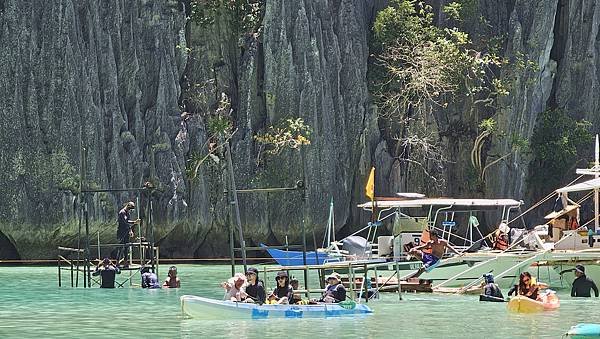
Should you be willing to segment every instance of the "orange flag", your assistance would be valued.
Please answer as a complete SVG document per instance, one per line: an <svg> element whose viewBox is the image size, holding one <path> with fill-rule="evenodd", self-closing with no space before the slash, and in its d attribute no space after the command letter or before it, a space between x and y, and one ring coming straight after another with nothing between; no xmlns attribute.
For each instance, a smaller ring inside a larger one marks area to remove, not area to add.
<svg viewBox="0 0 600 339"><path fill-rule="evenodd" d="M375 169L376 168L372 167L365 189L366 196L370 198L372 202L373 201L375 196L374 188L375 184Z"/></svg>

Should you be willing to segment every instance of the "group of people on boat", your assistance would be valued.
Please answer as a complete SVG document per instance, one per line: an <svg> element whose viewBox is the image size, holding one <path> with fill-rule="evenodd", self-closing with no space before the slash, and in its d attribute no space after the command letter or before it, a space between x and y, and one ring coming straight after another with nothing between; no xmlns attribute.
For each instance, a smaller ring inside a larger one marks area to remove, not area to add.
<svg viewBox="0 0 600 339"><path fill-rule="evenodd" d="M346 300L346 290L341 281L341 276L334 272L326 277L327 285L320 299L303 300L299 292L299 284L297 279L291 279L286 271L278 271L275 277L276 284L271 293L267 295L264 282L258 278L258 269L251 267L247 269L246 274L237 273L227 281L220 284L225 290L224 300L262 304L303 304L326 303L338 303Z"/></svg>
<svg viewBox="0 0 600 339"><path fill-rule="evenodd" d="M174 266L169 267L168 276L161 286L156 273L151 272L151 266L144 266L140 269L141 277L141 287L153 289L158 288L180 288L180 279L177 275L177 268ZM103 260L98 263L92 275L95 276L100 276L100 288L115 288L115 284L116 274L121 274L121 269L116 265L106 256Z"/></svg>

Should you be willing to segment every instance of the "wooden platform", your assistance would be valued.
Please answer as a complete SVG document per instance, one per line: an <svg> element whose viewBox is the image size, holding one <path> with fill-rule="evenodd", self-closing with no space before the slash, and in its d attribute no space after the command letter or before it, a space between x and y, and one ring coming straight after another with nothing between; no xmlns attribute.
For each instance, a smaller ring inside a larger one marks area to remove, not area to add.
<svg viewBox="0 0 600 339"><path fill-rule="evenodd" d="M401 291L406 292L432 292L432 282L431 280L415 278L409 278L409 279L401 282ZM370 288L379 289L380 292L398 292L398 282L396 277L371 277L371 283ZM361 277L356 277L354 286L356 291L361 290L363 278ZM346 288L350 288L350 283L348 277L342 277L342 283Z"/></svg>

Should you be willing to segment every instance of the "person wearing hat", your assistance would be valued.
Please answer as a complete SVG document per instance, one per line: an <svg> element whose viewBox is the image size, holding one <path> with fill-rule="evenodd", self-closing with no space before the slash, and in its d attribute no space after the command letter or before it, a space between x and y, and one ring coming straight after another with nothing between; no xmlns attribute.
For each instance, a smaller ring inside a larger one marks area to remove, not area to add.
<svg viewBox="0 0 600 339"><path fill-rule="evenodd" d="M285 271L279 271L276 276L277 285L271 294L267 298L271 304L288 304L291 299L292 299L293 295L293 291L290 285L288 273Z"/></svg>
<svg viewBox="0 0 600 339"><path fill-rule="evenodd" d="M141 276L141 287L144 288L154 289L161 288L161 286L158 280L156 273L152 272L150 272L150 267L148 266L143 266L140 270Z"/></svg>
<svg viewBox="0 0 600 339"><path fill-rule="evenodd" d="M125 204L123 209L120 210L118 214L118 221L117 238L121 246L118 251L117 256L117 264L119 264L121 259L124 259L125 263L124 267L128 267L127 260L129 248L126 244L130 242L130 238L133 237L133 230L132 226L140 222L140 219L132 220L130 218L130 211L135 209L135 203L131 201Z"/></svg>
<svg viewBox="0 0 600 339"><path fill-rule="evenodd" d="M346 290L341 281L341 277L337 272L333 272L325 278L328 285L326 287L324 293L319 301L327 303L338 303L346 300Z"/></svg>
<svg viewBox="0 0 600 339"><path fill-rule="evenodd" d="M100 275L101 279L101 284L100 288L115 288L115 275L121 273L118 267L114 266L108 257L105 257L102 261L97 264L95 271L91 274L94 276Z"/></svg>
<svg viewBox="0 0 600 339"><path fill-rule="evenodd" d="M597 287L594 281L589 278L585 275L585 267L581 265L576 265L575 270L575 274L576 278L573 282L572 286L571 295L573 297L591 297L590 289L594 289L595 297L599 297L599 292Z"/></svg>
<svg viewBox="0 0 600 339"><path fill-rule="evenodd" d="M246 289L246 294L249 296L243 301L253 303L264 304L266 300L266 294L263 281L258 279L258 269L251 267L249 267L246 273L247 284Z"/></svg>
<svg viewBox="0 0 600 339"><path fill-rule="evenodd" d="M483 277L485 282L484 289L484 295L504 299L503 295L499 287L494 281L494 279L493 274L489 273L487 273L483 275Z"/></svg>
<svg viewBox="0 0 600 339"><path fill-rule="evenodd" d="M247 281L245 275L241 273L237 273L227 281L222 283L221 285L225 290L226 292L224 296L223 300L227 300L237 302L244 301L247 297L246 289L247 285Z"/></svg>

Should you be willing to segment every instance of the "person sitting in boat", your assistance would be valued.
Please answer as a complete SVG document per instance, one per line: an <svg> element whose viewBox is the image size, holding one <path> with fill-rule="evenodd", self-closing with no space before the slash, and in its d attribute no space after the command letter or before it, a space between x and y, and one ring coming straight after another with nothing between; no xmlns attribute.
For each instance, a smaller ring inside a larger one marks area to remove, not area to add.
<svg viewBox="0 0 600 339"><path fill-rule="evenodd" d="M290 287L291 285L293 291L292 298L290 301L290 304L302 304L302 299L301 295L302 294L295 292L299 290L299 281L293 277L290 281Z"/></svg>
<svg viewBox="0 0 600 339"><path fill-rule="evenodd" d="M177 269L175 266L171 266L169 269L168 273L168 277L163 284L163 287L170 288L179 288L180 286L180 279L177 275Z"/></svg>
<svg viewBox="0 0 600 339"><path fill-rule="evenodd" d="M289 277L286 271L279 271L276 276L277 286L269 296L268 299L271 304L288 304L291 299L292 301L293 295L293 291L289 283Z"/></svg>
<svg viewBox="0 0 600 339"><path fill-rule="evenodd" d="M494 279L493 274L489 273L487 273L483 275L483 277L485 282L484 289L484 295L504 299L503 295L499 287L494 281Z"/></svg>
<svg viewBox="0 0 600 339"><path fill-rule="evenodd" d="M153 272L150 272L150 267L148 266L144 266L140 269L141 275L141 287L144 288L154 289L161 288L157 275Z"/></svg>
<svg viewBox="0 0 600 339"><path fill-rule="evenodd" d="M502 250L502 251L506 250L509 246L509 242L508 233L510 230L506 223L502 222L494 233L494 238L493 249L498 250Z"/></svg>
<svg viewBox="0 0 600 339"><path fill-rule="evenodd" d="M508 295L510 296L514 294L516 295L520 295L528 297L528 298L536 300L538 296L539 289L538 285L535 280L529 272L521 272L519 279L519 284L514 286L509 290Z"/></svg>
<svg viewBox="0 0 600 339"><path fill-rule="evenodd" d="M575 269L575 273L576 279L573 281L571 293L571 297L591 297L591 289L593 289L595 294L595 298L599 296L599 292L597 287L594 281L587 277L585 273L585 267L581 265L576 265Z"/></svg>
<svg viewBox="0 0 600 339"><path fill-rule="evenodd" d="M264 304L266 300L266 294L263 281L258 279L258 269L251 267L246 272L247 285L245 291L248 297L243 301L253 303Z"/></svg>
<svg viewBox="0 0 600 339"><path fill-rule="evenodd" d="M428 272L432 270L438 265L440 260L445 253L447 249L460 256L463 255L450 245L448 241L440 238L435 230L429 230L430 240L419 246L410 249L409 254L418 258L423 262L423 266L414 274L408 278L419 277L423 272L427 271ZM426 252L427 249L431 249L431 253Z"/></svg>
<svg viewBox="0 0 600 339"><path fill-rule="evenodd" d="M326 281L328 285L326 286L325 291L323 295L319 301L326 303L338 303L346 300L346 290L341 281L341 277L337 272L333 272L328 276L326 277Z"/></svg>
<svg viewBox="0 0 600 339"><path fill-rule="evenodd" d="M115 288L115 278L116 274L120 274L121 273L119 268L112 264L111 260L106 256L102 261L102 262L97 265L95 270L91 275L96 276L101 275L101 288Z"/></svg>
<svg viewBox="0 0 600 339"><path fill-rule="evenodd" d="M247 281L245 275L241 273L237 273L231 278L225 282L221 283L221 286L226 290L223 300L235 301L236 302L244 301L248 296L246 292Z"/></svg>

